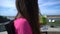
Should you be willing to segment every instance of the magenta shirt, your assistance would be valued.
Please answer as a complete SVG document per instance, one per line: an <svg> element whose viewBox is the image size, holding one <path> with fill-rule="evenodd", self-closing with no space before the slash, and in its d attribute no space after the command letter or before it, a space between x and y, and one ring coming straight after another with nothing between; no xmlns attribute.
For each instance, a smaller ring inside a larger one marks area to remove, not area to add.
<svg viewBox="0 0 60 34"><path fill-rule="evenodd" d="M24 18L19 18L14 21L15 31L16 34L32 34L32 31L28 21Z"/></svg>

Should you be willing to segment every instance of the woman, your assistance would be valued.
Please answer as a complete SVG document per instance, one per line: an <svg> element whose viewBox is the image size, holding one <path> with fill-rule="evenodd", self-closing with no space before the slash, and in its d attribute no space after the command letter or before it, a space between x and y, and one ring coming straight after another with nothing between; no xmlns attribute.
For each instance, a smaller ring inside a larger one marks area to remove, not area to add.
<svg viewBox="0 0 60 34"><path fill-rule="evenodd" d="M38 13L39 15L38 6L38 1L36 0L16 0L16 6L18 13L14 21L15 33L16 34L40 34L39 19L38 17L39 17Z"/></svg>

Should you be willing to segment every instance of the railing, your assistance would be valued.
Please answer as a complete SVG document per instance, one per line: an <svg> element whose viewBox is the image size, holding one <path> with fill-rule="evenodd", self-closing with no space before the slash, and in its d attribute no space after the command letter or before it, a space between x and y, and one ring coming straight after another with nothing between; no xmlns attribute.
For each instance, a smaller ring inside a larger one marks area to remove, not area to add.
<svg viewBox="0 0 60 34"><path fill-rule="evenodd" d="M0 32L3 31L5 31L6 30L4 25L8 24L10 22L6 22L4 23L0 23Z"/></svg>

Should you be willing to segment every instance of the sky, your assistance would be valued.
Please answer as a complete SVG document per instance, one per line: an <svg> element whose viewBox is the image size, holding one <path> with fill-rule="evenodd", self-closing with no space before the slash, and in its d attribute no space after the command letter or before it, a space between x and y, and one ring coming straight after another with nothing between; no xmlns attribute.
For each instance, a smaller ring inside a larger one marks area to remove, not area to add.
<svg viewBox="0 0 60 34"><path fill-rule="evenodd" d="M39 9L42 15L60 15L60 0L38 0Z"/></svg>
<svg viewBox="0 0 60 34"><path fill-rule="evenodd" d="M16 16L17 12L15 4L15 0L0 0L0 15L5 16Z"/></svg>
<svg viewBox="0 0 60 34"><path fill-rule="evenodd" d="M38 4L40 13L43 15L60 15L60 0L38 0ZM17 12L15 4L15 0L0 0L0 15L7 16L16 16Z"/></svg>

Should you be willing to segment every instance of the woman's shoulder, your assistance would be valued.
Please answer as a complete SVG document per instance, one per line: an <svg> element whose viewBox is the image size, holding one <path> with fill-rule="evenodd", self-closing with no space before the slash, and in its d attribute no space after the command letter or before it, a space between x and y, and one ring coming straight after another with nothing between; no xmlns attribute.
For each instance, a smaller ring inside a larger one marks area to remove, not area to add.
<svg viewBox="0 0 60 34"><path fill-rule="evenodd" d="M17 29L24 26L24 25L28 25L28 21L24 18L19 18L15 20L14 21L14 25L16 28Z"/></svg>
<svg viewBox="0 0 60 34"><path fill-rule="evenodd" d="M18 18L13 22L18 23L23 23L28 22L26 18Z"/></svg>

